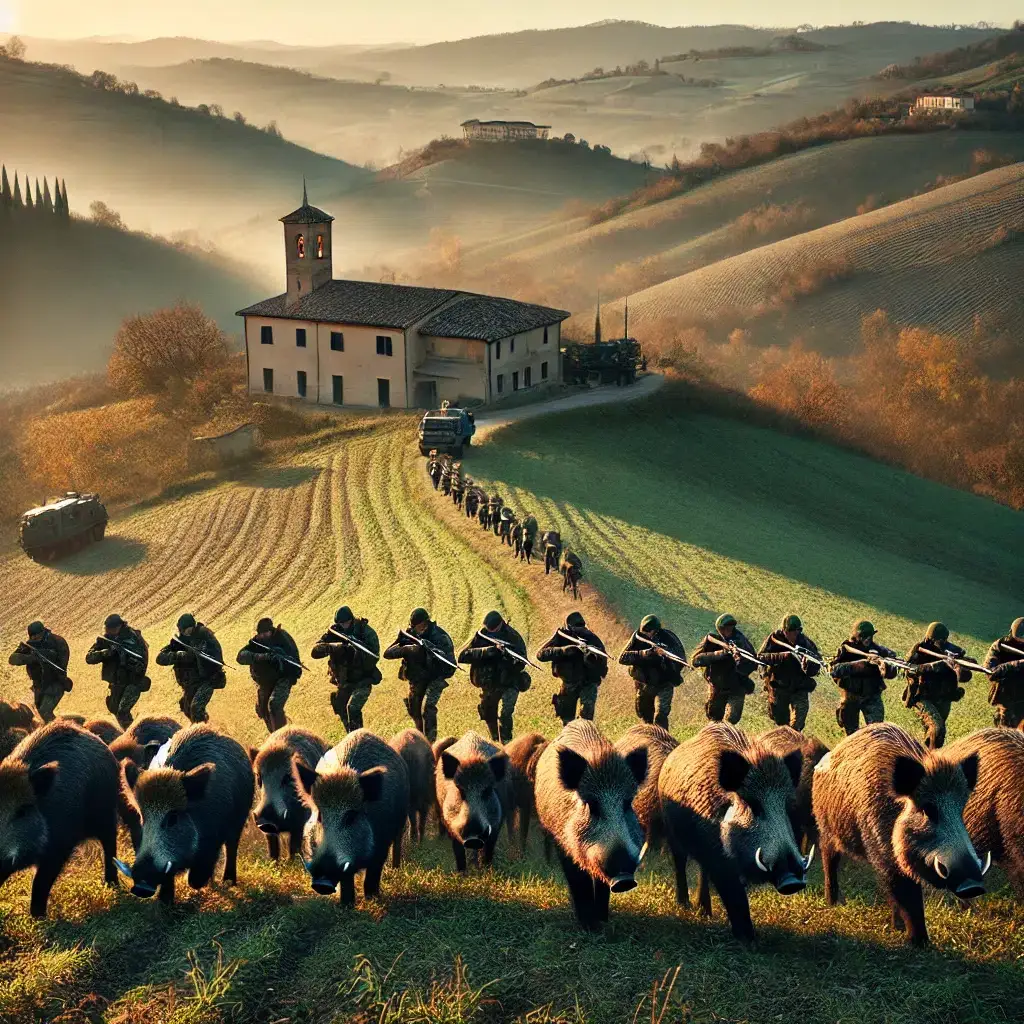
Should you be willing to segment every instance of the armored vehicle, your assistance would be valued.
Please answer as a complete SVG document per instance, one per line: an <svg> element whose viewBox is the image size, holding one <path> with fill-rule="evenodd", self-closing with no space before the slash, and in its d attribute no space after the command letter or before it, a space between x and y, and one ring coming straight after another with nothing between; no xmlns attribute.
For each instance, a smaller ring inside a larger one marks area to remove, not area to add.
<svg viewBox="0 0 1024 1024"><path fill-rule="evenodd" d="M19 538L23 550L32 558L39 561L46 561L73 552L93 541L103 540L108 519L108 514L98 495L69 491L61 498L25 512L20 519Z"/></svg>
<svg viewBox="0 0 1024 1024"><path fill-rule="evenodd" d="M447 401L443 401L440 409L425 412L419 427L419 447L421 455L427 456L434 449L440 454L450 454L457 459L462 457L464 446L469 446L476 427L473 413L464 409L450 407Z"/></svg>
<svg viewBox="0 0 1024 1024"><path fill-rule="evenodd" d="M610 384L627 385L633 383L643 359L639 343L634 338L615 340L589 344L573 343L563 347L563 380L570 384Z"/></svg>

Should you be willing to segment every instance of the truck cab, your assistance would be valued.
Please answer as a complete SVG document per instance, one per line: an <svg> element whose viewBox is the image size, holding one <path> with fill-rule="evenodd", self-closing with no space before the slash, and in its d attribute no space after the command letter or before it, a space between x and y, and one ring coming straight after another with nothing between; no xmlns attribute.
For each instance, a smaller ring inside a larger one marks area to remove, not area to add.
<svg viewBox="0 0 1024 1024"><path fill-rule="evenodd" d="M421 455L426 456L433 450L441 454L449 454L456 458L462 457L464 447L470 445L476 428L474 414L468 410L451 407L446 400L439 409L425 412L418 429L419 448Z"/></svg>

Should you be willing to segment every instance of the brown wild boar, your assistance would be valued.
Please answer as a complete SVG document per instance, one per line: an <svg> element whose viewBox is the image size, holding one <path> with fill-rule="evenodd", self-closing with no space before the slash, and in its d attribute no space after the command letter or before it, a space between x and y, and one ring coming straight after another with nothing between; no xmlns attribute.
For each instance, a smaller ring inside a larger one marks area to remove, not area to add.
<svg viewBox="0 0 1024 1024"><path fill-rule="evenodd" d="M0 766L0 886L14 873L34 865L36 869L31 892L30 912L33 917L45 917L50 890L77 846L89 839L98 839L103 849L103 874L105 883L114 885L118 808L119 801L124 800L117 763L101 740L72 723L57 720L28 735Z"/></svg>
<svg viewBox="0 0 1024 1024"><path fill-rule="evenodd" d="M160 748L174 735L181 730L181 725L172 718L160 716L138 718L123 734L112 741L109 746L116 759L121 762L129 788L134 789L140 771L148 767Z"/></svg>
<svg viewBox="0 0 1024 1024"><path fill-rule="evenodd" d="M873 723L843 740L816 766L813 785L813 811L819 830L827 901L831 906L841 902L837 872L843 855L866 861L874 868L891 907L894 928L907 931L910 942L921 946L928 942L922 890L922 883L950 891L963 900L983 894L983 868L963 822L963 811L978 776L979 756L972 752L960 758L943 749L927 752L923 745L893 723Z"/></svg>
<svg viewBox="0 0 1024 1024"><path fill-rule="evenodd" d="M221 849L225 849L224 884L237 882L237 849L254 800L254 775L247 751L236 741L205 724L197 724L174 734L135 783L134 797L142 817L142 838L133 867L117 863L121 871L133 880L132 894L146 899L158 892L162 902L173 903L176 875L188 870L188 885L194 889L204 888L212 879Z"/></svg>
<svg viewBox="0 0 1024 1024"><path fill-rule="evenodd" d="M636 887L635 874L643 854L643 831L632 804L647 775L647 747L641 746L623 757L590 721L580 719L569 722L539 757L536 768L535 799L540 826L552 837L558 851L577 921L585 930L597 930L608 919L610 892L626 892Z"/></svg>
<svg viewBox="0 0 1024 1024"><path fill-rule="evenodd" d="M0 732L13 729L21 729L26 733L30 732L41 724L35 715L31 707L23 703L16 703L0 700Z"/></svg>
<svg viewBox="0 0 1024 1024"><path fill-rule="evenodd" d="M432 751L436 768L442 752L450 747L457 742L457 738L452 736L448 736L436 740L432 745ZM437 825L437 838L444 838L447 834L444 824L435 784L434 805L434 809Z"/></svg>
<svg viewBox="0 0 1024 1024"><path fill-rule="evenodd" d="M659 784L663 821L676 869L677 902L690 907L686 870L689 858L697 861L700 867L699 907L704 917L711 914L710 883L717 889L735 937L748 941L755 939L746 888L753 884L770 883L784 896L804 890L810 858L802 858L794 835L791 818L802 767L802 752L794 751L782 758L736 727L725 723L712 723L671 752L662 768Z"/></svg>
<svg viewBox="0 0 1024 1024"><path fill-rule="evenodd" d="M259 749L250 748L250 757L254 766L257 801L254 817L257 828L266 836L269 857L276 862L281 857L280 838L282 833L288 836L288 857L292 860L301 850L305 826L310 813L293 771L293 763L296 759L312 770L329 748L328 744L312 732L293 726L286 726L270 734Z"/></svg>
<svg viewBox="0 0 1024 1024"><path fill-rule="evenodd" d="M343 905L355 905L355 874L365 870L363 887L365 900L379 897L382 871L391 848L393 867L400 866L402 837L405 830L409 803L409 780L405 761L385 742L364 728L349 733L342 742L327 752L312 770L298 760L293 763L311 813L305 827L304 860L314 891L327 896L340 887L340 900Z"/></svg>
<svg viewBox="0 0 1024 1024"><path fill-rule="evenodd" d="M28 731L22 728L12 728L10 729L0 730L0 763L20 744L20 742L29 735Z"/></svg>
<svg viewBox="0 0 1024 1024"><path fill-rule="evenodd" d="M514 831L518 831L521 850L526 853L531 815L535 813L534 783L536 772L536 764L548 741L543 735L533 732L517 738L505 745L504 749L509 761L509 775L512 791L512 813L509 818L509 839Z"/></svg>
<svg viewBox="0 0 1024 1024"><path fill-rule="evenodd" d="M1021 787L1024 780L1024 734L1019 729L985 728L965 737L946 749L948 756L961 761L973 754L979 757L978 778L964 809L964 823L976 851L985 851L986 869L993 861L1003 869L1014 888L1018 899L1024 896L1024 803L1021 798Z"/></svg>
<svg viewBox="0 0 1024 1024"><path fill-rule="evenodd" d="M112 742L124 733L119 726L114 723L104 719L93 719L85 722L83 728L97 736L109 747Z"/></svg>
<svg viewBox="0 0 1024 1024"><path fill-rule="evenodd" d="M658 788L660 773L666 759L680 743L665 729L654 724L640 723L627 731L614 745L617 752L624 757L642 745L647 748L648 770L646 778L633 802L633 806L644 832L649 849L659 847L664 837L664 832Z"/></svg>
<svg viewBox="0 0 1024 1024"><path fill-rule="evenodd" d="M423 840L428 816L435 803L435 792L434 777L435 761L431 746L422 733L412 728L401 731L390 739L389 744L405 761L408 774L410 791L408 814L410 839Z"/></svg>
<svg viewBox="0 0 1024 1024"><path fill-rule="evenodd" d="M481 850L484 865L490 865L501 829L511 815L512 795L511 782L508 776L508 757L500 747L471 731L441 753L435 772L437 798L442 823L451 840L457 871L467 871L466 850Z"/></svg>
<svg viewBox="0 0 1024 1024"><path fill-rule="evenodd" d="M814 768L830 749L818 739L787 726L779 726L760 735L759 741L780 757L784 757L796 750L801 751L803 758L800 780L796 791L795 812L792 816L793 827L798 846L806 854L818 843L817 829L812 810L812 792Z"/></svg>

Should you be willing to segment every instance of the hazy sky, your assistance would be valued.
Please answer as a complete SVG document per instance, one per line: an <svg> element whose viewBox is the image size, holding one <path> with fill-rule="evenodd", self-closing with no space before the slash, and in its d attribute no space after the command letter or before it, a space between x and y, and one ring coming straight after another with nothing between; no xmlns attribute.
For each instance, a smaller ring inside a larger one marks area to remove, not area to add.
<svg viewBox="0 0 1024 1024"><path fill-rule="evenodd" d="M583 24L610 18L642 20L667 25L734 23L762 25L835 24L861 20L910 20L933 24L982 20L1009 25L1020 13L1019 5L1006 0L984 0L976 6L942 0L862 0L856 4L809 0L720 0L707 6L657 0L517 0L513 3L490 0L299 0L127 0L0 0L0 30L32 36L75 37L98 35L123 35L145 38L169 34L231 40L268 39L300 44L408 42L425 42L498 32Z"/></svg>

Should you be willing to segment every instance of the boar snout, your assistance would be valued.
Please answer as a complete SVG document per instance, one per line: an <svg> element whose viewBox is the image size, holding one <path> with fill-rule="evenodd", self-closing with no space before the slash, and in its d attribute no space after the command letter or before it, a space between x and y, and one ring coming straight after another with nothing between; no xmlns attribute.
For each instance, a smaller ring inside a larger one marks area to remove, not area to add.
<svg viewBox="0 0 1024 1024"><path fill-rule="evenodd" d="M792 895L806 889L806 869L810 861L810 856L805 860L798 856L781 856L775 864L769 866L764 860L762 850L760 846L755 852L755 863L760 870L769 876L771 882L778 892L783 895Z"/></svg>
<svg viewBox="0 0 1024 1024"><path fill-rule="evenodd" d="M984 871L983 866L973 852L969 851L957 856L949 854L936 853L932 861L932 867L940 882L940 886L953 891L956 896L964 900L973 899L985 893L983 878Z"/></svg>
<svg viewBox="0 0 1024 1024"><path fill-rule="evenodd" d="M256 825L260 832L266 835L278 835L280 831L280 823L277 816L272 809L268 808L257 813L255 820Z"/></svg>
<svg viewBox="0 0 1024 1024"><path fill-rule="evenodd" d="M618 846L609 853L604 865L604 871L609 881L609 887L613 893L623 893L638 887L634 875L639 865L639 858L635 856L626 848L622 846Z"/></svg>
<svg viewBox="0 0 1024 1024"><path fill-rule="evenodd" d="M313 890L319 894L324 895L332 895L336 891L338 883L321 876L312 878L311 885Z"/></svg>

